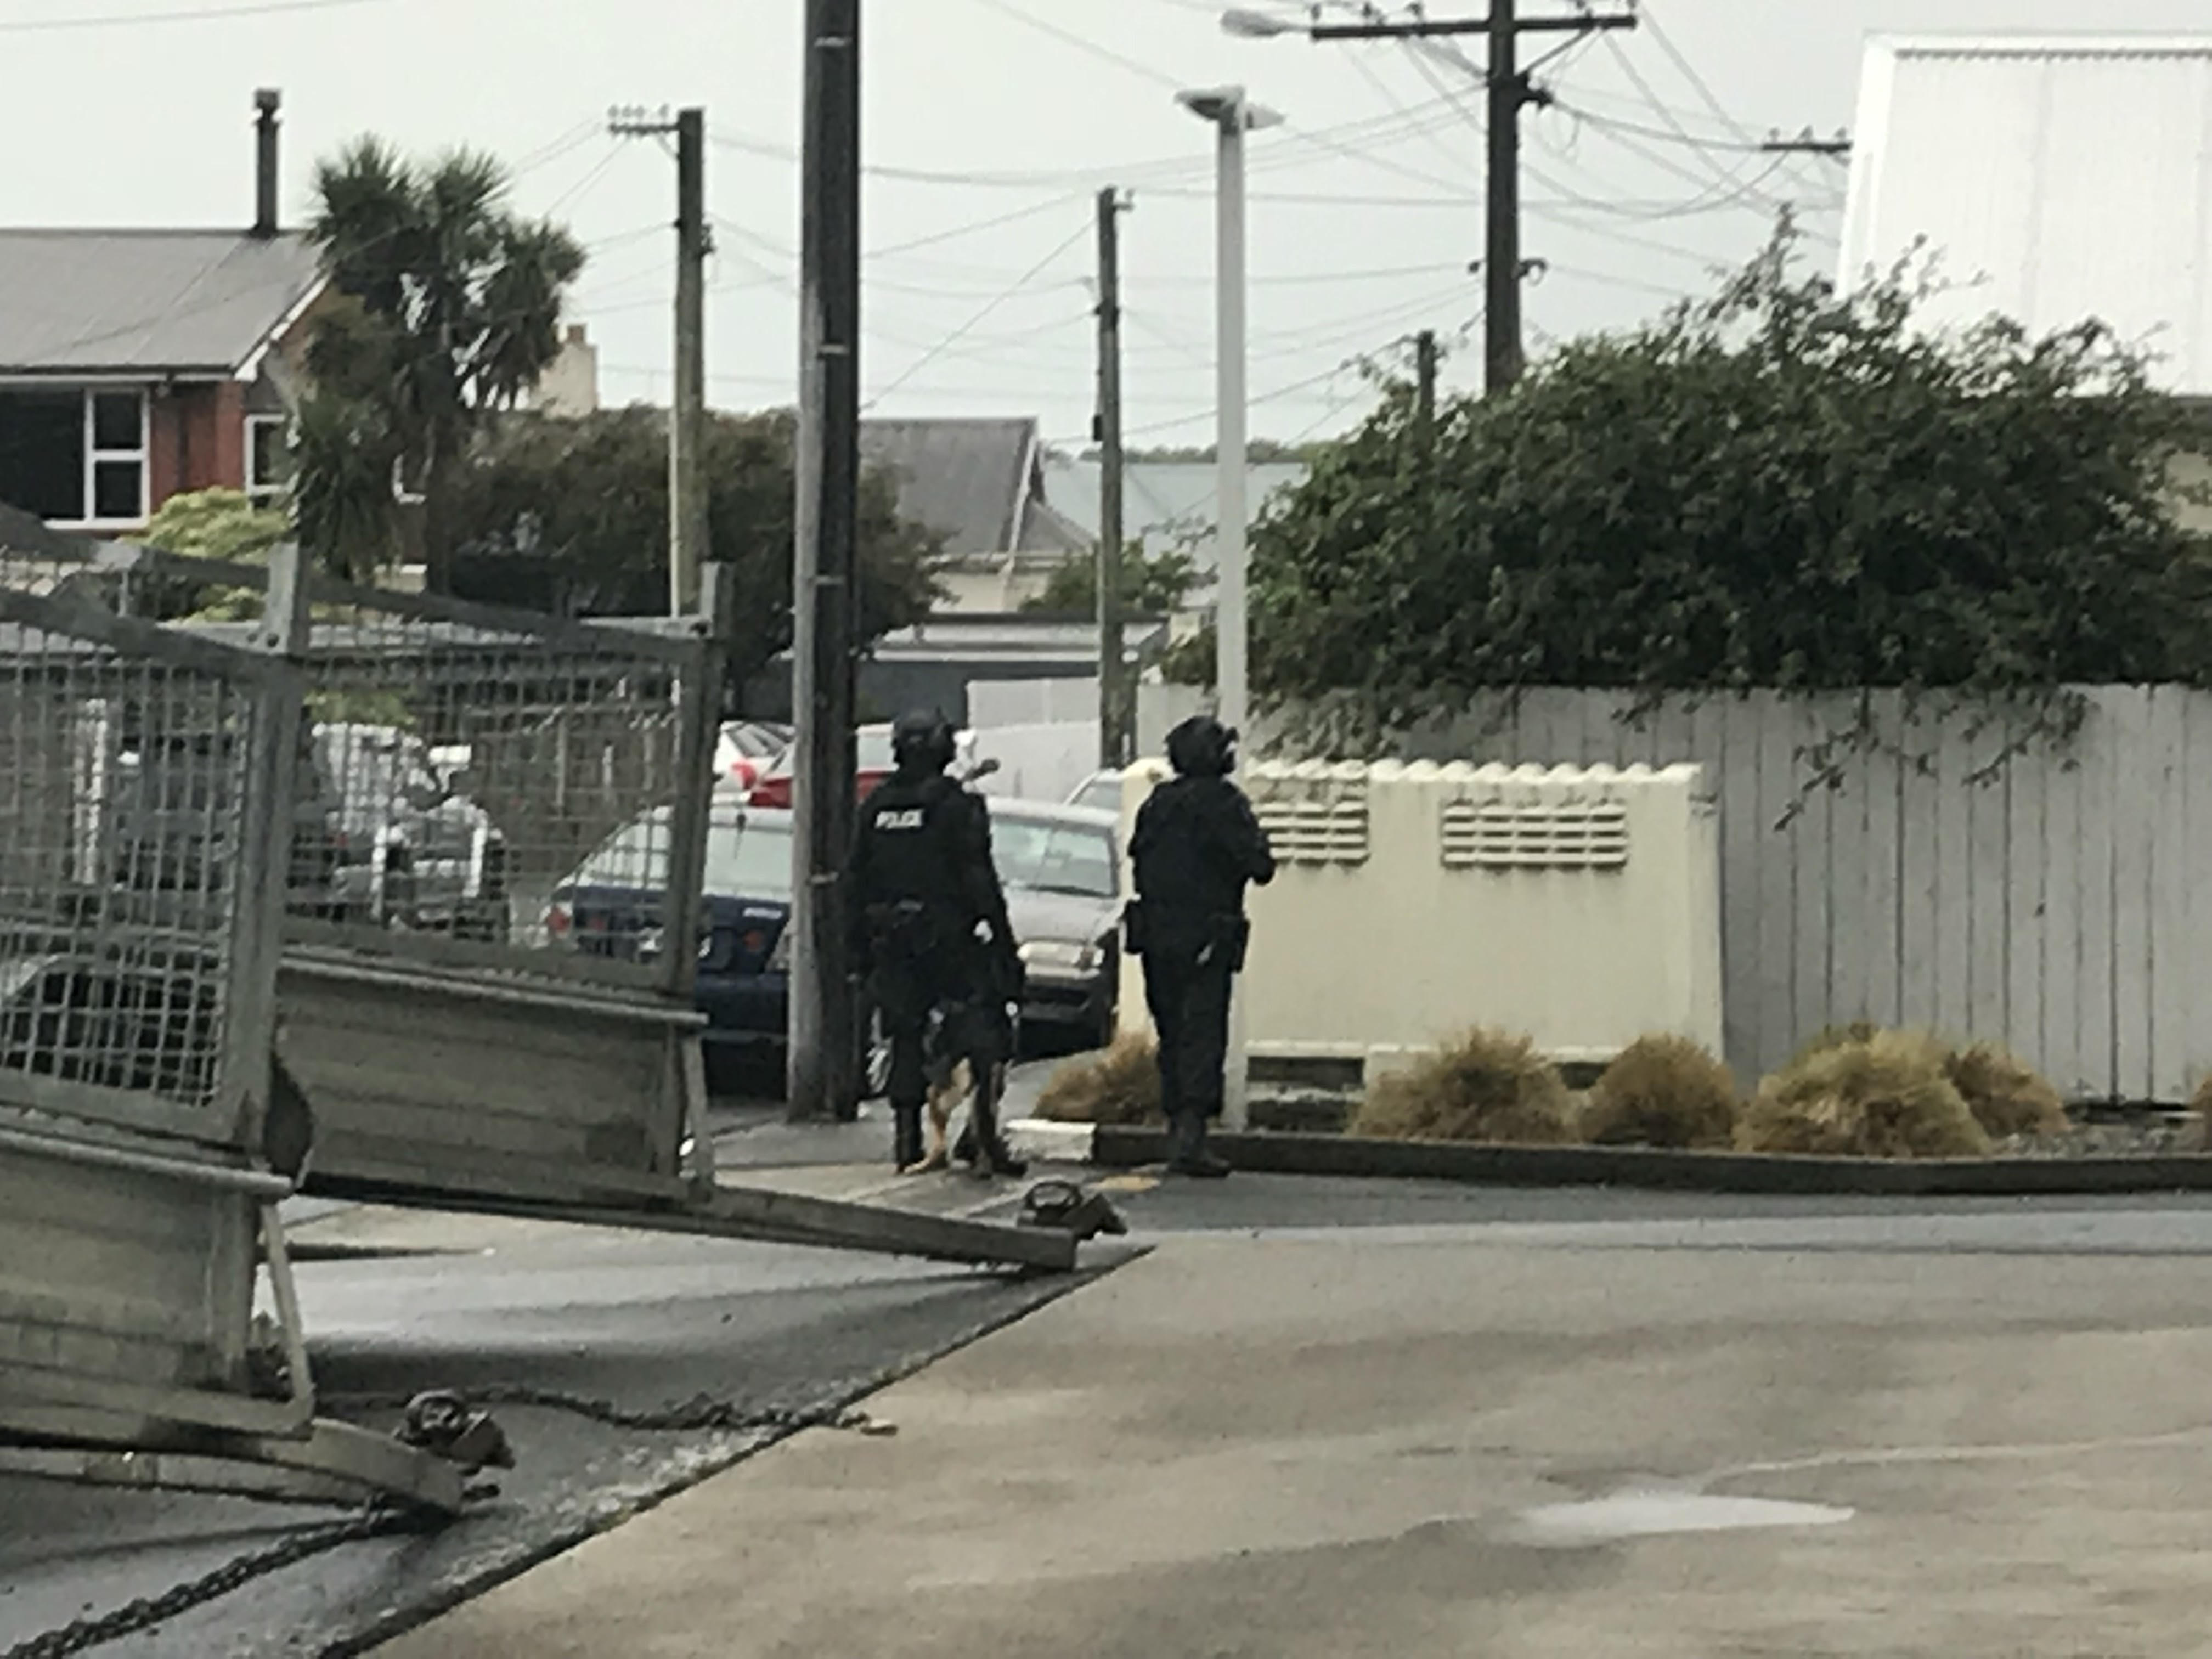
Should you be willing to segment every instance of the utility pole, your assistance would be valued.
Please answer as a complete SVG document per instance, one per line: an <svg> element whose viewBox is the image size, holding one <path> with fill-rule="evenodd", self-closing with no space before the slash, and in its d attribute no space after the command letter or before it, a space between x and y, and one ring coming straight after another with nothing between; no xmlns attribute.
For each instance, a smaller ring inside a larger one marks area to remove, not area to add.
<svg viewBox="0 0 2212 1659"><path fill-rule="evenodd" d="M611 114L610 131L618 137L676 137L678 182L678 254L675 322L674 386L670 431L670 613L677 617L691 614L698 604L701 568L708 556L708 511L703 464L705 423L703 309L706 261L710 247L704 207L704 109L687 106L674 116L620 109Z"/></svg>
<svg viewBox="0 0 2212 1659"><path fill-rule="evenodd" d="M1416 374L1416 437L1425 461L1432 454L1435 438L1435 419L1439 362L1438 341L1433 330L1422 330L1415 338Z"/></svg>
<svg viewBox="0 0 2212 1659"><path fill-rule="evenodd" d="M797 930L790 995L787 1104L793 1118L857 1116L860 1044L844 879L855 818L855 663L854 630L860 290L860 0L806 0L802 193L800 410L795 498L793 706L799 736L795 784L794 888Z"/></svg>
<svg viewBox="0 0 2212 1659"><path fill-rule="evenodd" d="M1439 40L1479 34L1487 36L1489 61L1484 77L1488 93L1488 179L1486 324L1486 388L1493 396L1518 381L1524 362L1521 303L1522 278L1519 191L1519 118L1522 108L1550 101L1518 65L1519 37L1535 33L1577 34L1637 27L1634 11L1602 15L1584 10L1571 15L1523 18L1517 15L1516 0L1494 0L1485 18L1460 20L1419 17L1398 23L1374 19L1358 23L1297 26L1275 15L1238 9L1224 15L1224 27L1231 33L1254 39L1302 32L1315 41Z"/></svg>
<svg viewBox="0 0 2212 1659"><path fill-rule="evenodd" d="M1487 26L1489 43L1486 278L1486 392L1493 397L1517 382L1525 361L1522 308L1519 112L1534 94L1518 69L1518 28L1514 0L1492 0Z"/></svg>
<svg viewBox="0 0 2212 1659"><path fill-rule="evenodd" d="M1097 617L1098 628L1100 759L1101 769L1124 768L1130 761L1123 684L1124 674L1121 576L1124 541L1124 470L1121 370L1118 216L1122 210L1117 190L1109 186L1097 198L1098 344L1097 437L1100 455L1100 513L1097 560Z"/></svg>

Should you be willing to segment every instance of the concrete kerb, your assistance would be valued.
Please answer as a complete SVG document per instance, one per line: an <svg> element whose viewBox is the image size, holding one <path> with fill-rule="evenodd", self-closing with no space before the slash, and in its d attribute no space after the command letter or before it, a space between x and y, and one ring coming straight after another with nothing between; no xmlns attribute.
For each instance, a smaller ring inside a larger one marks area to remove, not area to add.
<svg viewBox="0 0 2212 1659"><path fill-rule="evenodd" d="M1214 1136L1211 1146L1237 1170L1256 1173L1420 1180L1522 1188L1600 1186L1735 1194L2008 1197L2212 1191L2212 1155L2084 1158L2006 1158L1910 1161L1581 1147L1522 1147L1365 1139L1331 1135L1267 1133ZM1016 1151L1036 1159L1125 1170L1162 1163L1166 1156L1166 1137L1161 1130L1025 1121L1009 1126Z"/></svg>

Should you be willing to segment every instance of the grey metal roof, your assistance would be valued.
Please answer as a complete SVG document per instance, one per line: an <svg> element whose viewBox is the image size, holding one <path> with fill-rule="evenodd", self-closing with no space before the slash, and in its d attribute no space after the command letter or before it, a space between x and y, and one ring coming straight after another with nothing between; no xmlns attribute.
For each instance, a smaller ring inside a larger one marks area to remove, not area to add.
<svg viewBox="0 0 2212 1659"><path fill-rule="evenodd" d="M901 514L942 535L948 556L971 556L1016 550L1035 451L1037 423L1028 418L866 420L860 424L860 444L865 463L890 471L897 479Z"/></svg>
<svg viewBox="0 0 2212 1659"><path fill-rule="evenodd" d="M2097 318L2158 356L2152 376L2168 391L2212 393L2212 36L1877 36L1866 48L1840 264L1843 283L1855 286L1869 269L1886 270L1925 235L1949 282L1921 313L1928 326L1955 328L2002 313L2039 335Z"/></svg>
<svg viewBox="0 0 2212 1659"><path fill-rule="evenodd" d="M181 373L228 374L243 367L319 287L322 280L317 252L296 233L265 239L229 231L0 229L0 374Z"/></svg>

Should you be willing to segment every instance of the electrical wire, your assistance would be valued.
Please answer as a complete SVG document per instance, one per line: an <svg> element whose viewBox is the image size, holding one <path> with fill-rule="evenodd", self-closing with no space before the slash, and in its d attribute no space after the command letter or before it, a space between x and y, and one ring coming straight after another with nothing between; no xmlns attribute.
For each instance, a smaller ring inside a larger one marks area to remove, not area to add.
<svg viewBox="0 0 2212 1659"><path fill-rule="evenodd" d="M921 372L988 319L1090 233L1090 225L1080 225L1006 289L940 342L910 364L907 369L862 405L863 413L911 381Z"/></svg>
<svg viewBox="0 0 2212 1659"><path fill-rule="evenodd" d="M338 9L389 3L391 0L244 0L239 3L170 10L157 10L77 16L0 20L0 33L32 33L86 31L113 27L144 27L205 22Z"/></svg>
<svg viewBox="0 0 2212 1659"><path fill-rule="evenodd" d="M1059 25L1044 21L1006 0L970 0L974 3L1055 39L1086 54L1177 92L1182 89L1182 84L1176 77Z"/></svg>

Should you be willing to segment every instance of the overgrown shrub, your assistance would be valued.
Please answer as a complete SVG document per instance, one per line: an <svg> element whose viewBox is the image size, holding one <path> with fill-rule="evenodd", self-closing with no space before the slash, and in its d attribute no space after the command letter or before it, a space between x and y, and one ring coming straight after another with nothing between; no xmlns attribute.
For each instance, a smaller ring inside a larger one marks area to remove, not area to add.
<svg viewBox="0 0 2212 1659"><path fill-rule="evenodd" d="M1645 1036L1629 1046L1607 1068L1586 1099L1579 1121L1583 1139L1598 1146L1640 1146L1679 1149L1724 1147L1731 1145L1741 1107L1734 1078L1727 1066L1702 1045L1675 1035Z"/></svg>
<svg viewBox="0 0 2212 1659"><path fill-rule="evenodd" d="M1571 1097L1557 1068L1541 1056L1528 1038L1479 1028L1433 1055L1375 1080L1351 1121L1349 1133L1370 1138L1530 1145L1560 1145L1575 1139Z"/></svg>
<svg viewBox="0 0 2212 1659"><path fill-rule="evenodd" d="M1122 1127L1141 1126L1163 1121L1156 1042L1148 1036L1122 1036L1103 1052L1072 1060L1058 1068L1042 1091L1036 1109L1039 1116L1048 1121Z"/></svg>
<svg viewBox="0 0 2212 1659"><path fill-rule="evenodd" d="M1941 1045L1917 1033L1879 1032L1865 1042L1843 1042L1814 1050L1766 1079L1746 1113L1736 1139L1744 1150L1767 1153L1908 1158L1968 1157L1987 1153L1990 1140L1946 1073L1947 1054Z"/></svg>
<svg viewBox="0 0 2212 1659"><path fill-rule="evenodd" d="M2050 1136L2063 1133L2069 1124L2062 1099L2056 1089L2026 1063L1999 1045L1984 1042L1949 1051L1945 1062L1946 1074L1984 1133L1996 1140L2021 1136Z"/></svg>

